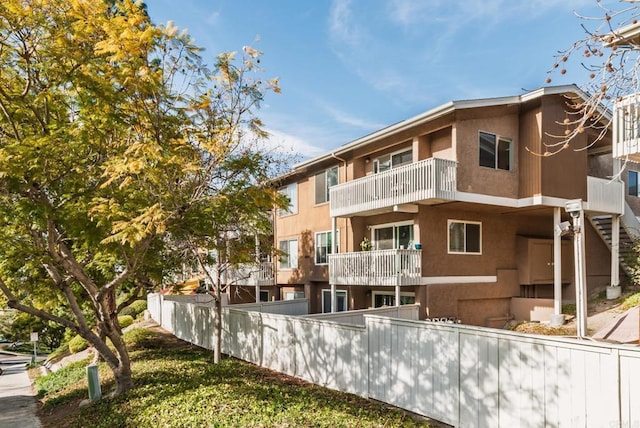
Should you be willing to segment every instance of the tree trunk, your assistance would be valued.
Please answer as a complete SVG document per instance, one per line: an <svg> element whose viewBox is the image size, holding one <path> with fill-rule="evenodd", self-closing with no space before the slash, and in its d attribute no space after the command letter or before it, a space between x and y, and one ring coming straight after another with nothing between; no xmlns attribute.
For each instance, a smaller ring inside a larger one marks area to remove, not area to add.
<svg viewBox="0 0 640 428"><path fill-rule="evenodd" d="M216 268L216 275L214 287L214 330L215 334L214 351L214 363L217 364L221 362L222 334L222 295L221 279L222 271L219 259Z"/></svg>
<svg viewBox="0 0 640 428"><path fill-rule="evenodd" d="M216 341L215 339L214 354L214 363L216 364L220 363L222 351L221 352L222 344L222 308L220 292L220 288L217 286L216 294L216 298L214 302L215 308L214 326Z"/></svg>
<svg viewBox="0 0 640 428"><path fill-rule="evenodd" d="M127 356L125 364L124 358L120 360L120 365L112 369L114 376L116 384L116 388L113 393L112 393L114 397L126 392L132 389L134 385L133 383L130 362Z"/></svg>

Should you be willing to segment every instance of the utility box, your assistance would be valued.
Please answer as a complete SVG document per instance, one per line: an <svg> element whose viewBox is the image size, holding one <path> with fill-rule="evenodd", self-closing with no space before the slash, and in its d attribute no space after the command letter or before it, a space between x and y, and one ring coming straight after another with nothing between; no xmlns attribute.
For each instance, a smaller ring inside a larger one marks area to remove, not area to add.
<svg viewBox="0 0 640 428"><path fill-rule="evenodd" d="M86 367L89 395L89 399L92 401L98 401L101 397L101 389L98 372L98 365L93 364Z"/></svg>

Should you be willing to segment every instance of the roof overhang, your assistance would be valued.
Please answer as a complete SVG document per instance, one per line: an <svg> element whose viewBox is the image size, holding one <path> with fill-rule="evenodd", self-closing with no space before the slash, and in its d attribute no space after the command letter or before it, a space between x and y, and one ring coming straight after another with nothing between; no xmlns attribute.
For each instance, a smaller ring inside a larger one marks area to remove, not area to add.
<svg viewBox="0 0 640 428"><path fill-rule="evenodd" d="M640 46L640 22L636 22L612 31L605 37L604 46L609 47L615 46L622 47ZM607 40L612 36L612 40Z"/></svg>
<svg viewBox="0 0 640 428"><path fill-rule="evenodd" d="M310 166L322 163L332 159L340 160L341 155L350 151L364 146L394 134L434 120L459 110L477 108L482 108L507 105L517 105L550 95L575 94L585 100L592 98L574 84L544 87L515 96L456 101L452 101L405 120L352 141L340 147L335 150L299 163L293 166L292 171L278 178L283 179L288 176L303 172ZM605 118L610 119L612 115L603 105L599 110Z"/></svg>

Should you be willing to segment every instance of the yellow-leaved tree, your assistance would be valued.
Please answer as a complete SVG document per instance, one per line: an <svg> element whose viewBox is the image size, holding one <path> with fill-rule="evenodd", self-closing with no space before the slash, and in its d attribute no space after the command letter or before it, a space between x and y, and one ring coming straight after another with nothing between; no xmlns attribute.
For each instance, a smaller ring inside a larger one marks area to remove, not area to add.
<svg viewBox="0 0 640 428"><path fill-rule="evenodd" d="M154 26L141 3L128 0L3 0L0 4L0 288L8 306L62 325L86 339L114 372L117 395L133 387L130 361L116 314L122 306L115 303L123 289L134 299L145 289L159 286L174 265L181 261L171 256L175 240L198 242L224 228L218 222L230 222L225 213L232 209L257 230L266 228L263 212L284 202L267 184L273 162L270 154L259 145L265 135L254 113L267 90L278 90L277 82L254 77L260 52L247 48L236 62L231 55L220 55L213 70L207 70L187 34L171 26Z"/></svg>

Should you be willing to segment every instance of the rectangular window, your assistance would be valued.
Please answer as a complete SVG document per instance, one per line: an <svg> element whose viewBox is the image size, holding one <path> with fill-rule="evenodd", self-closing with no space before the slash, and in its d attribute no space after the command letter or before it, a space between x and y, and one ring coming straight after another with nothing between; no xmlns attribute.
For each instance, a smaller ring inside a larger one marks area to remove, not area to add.
<svg viewBox="0 0 640 428"><path fill-rule="evenodd" d="M639 196L638 191L638 172L629 170L631 171L628 171L628 194L632 196Z"/></svg>
<svg viewBox="0 0 640 428"><path fill-rule="evenodd" d="M315 234L315 265L323 265L328 263L328 254L332 254L332 232L319 232ZM336 245L339 251L339 233L337 233L337 240Z"/></svg>
<svg viewBox="0 0 640 428"><path fill-rule="evenodd" d="M279 209L279 215L282 216L289 215L297 213L297 183L293 183L289 185L280 189L279 192L288 198L289 202L289 205L287 209Z"/></svg>
<svg viewBox="0 0 640 428"><path fill-rule="evenodd" d="M347 311L347 290L336 290L336 312ZM323 313L331 313L331 290L323 289L322 292L322 303Z"/></svg>
<svg viewBox="0 0 640 428"><path fill-rule="evenodd" d="M387 292L373 291L373 307L391 306L395 306L395 292ZM400 305L413 304L415 303L415 293L409 292L402 292L400 298Z"/></svg>
<svg viewBox="0 0 640 428"><path fill-rule="evenodd" d="M398 249L409 249L410 245L413 241L413 224L403 224L399 225L393 225L389 226L375 227L373 232L374 248L375 250Z"/></svg>
<svg viewBox="0 0 640 428"><path fill-rule="evenodd" d="M270 292L267 290L260 290L260 302L269 302L270 300Z"/></svg>
<svg viewBox="0 0 640 428"><path fill-rule="evenodd" d="M287 300L305 299L305 294L304 292L296 291L286 291L285 294L284 299Z"/></svg>
<svg viewBox="0 0 640 428"><path fill-rule="evenodd" d="M412 163L413 157L412 149L411 149L400 152L397 152L392 154L388 154L380 157L374 160L373 171L375 173L379 173L408 164Z"/></svg>
<svg viewBox="0 0 640 428"><path fill-rule="evenodd" d="M338 168L337 166L326 170L320 173L315 175L315 203L318 204L324 203L329 201L329 188L333 186L338 184Z"/></svg>
<svg viewBox="0 0 640 428"><path fill-rule="evenodd" d="M480 131L479 134L479 166L510 171L512 170L513 155L512 154L512 141L494 134Z"/></svg>
<svg viewBox="0 0 640 428"><path fill-rule="evenodd" d="M279 242L279 249L282 253L280 256L280 269L294 269L298 267L298 242L296 238L292 240L284 240Z"/></svg>
<svg viewBox="0 0 640 428"><path fill-rule="evenodd" d="M481 254L481 223L477 222L469 222L453 220L448 220L448 227L449 231L448 236L448 254Z"/></svg>

